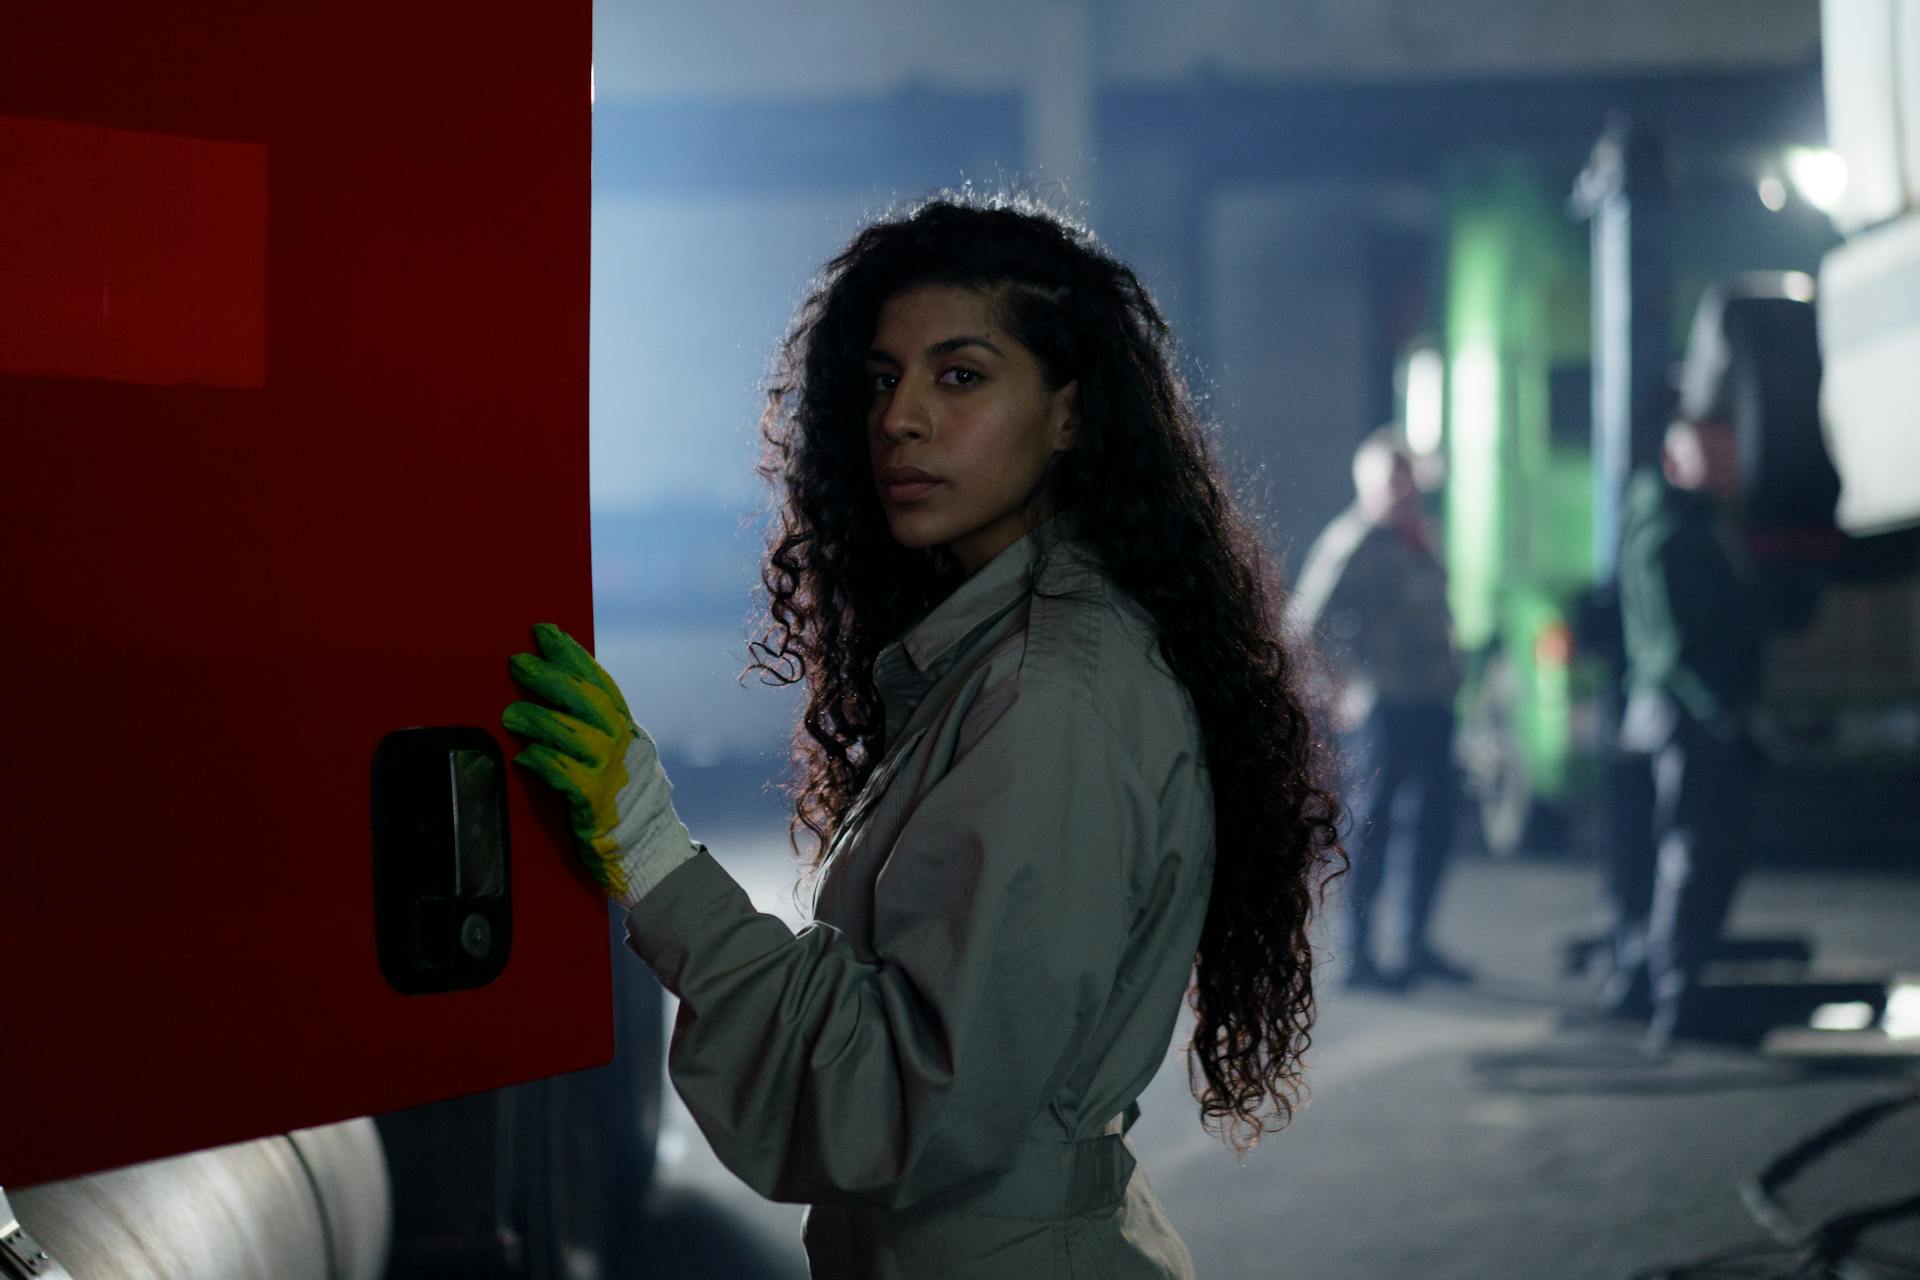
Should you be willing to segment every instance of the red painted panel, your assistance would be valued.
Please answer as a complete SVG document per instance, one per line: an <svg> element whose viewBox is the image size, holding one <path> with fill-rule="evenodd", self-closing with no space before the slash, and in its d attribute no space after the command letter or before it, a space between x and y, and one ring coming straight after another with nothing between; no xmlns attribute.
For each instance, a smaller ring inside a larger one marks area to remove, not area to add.
<svg viewBox="0 0 1920 1280"><path fill-rule="evenodd" d="M603 1061L611 1054L607 944L599 892L574 872L553 807L510 779L514 950L499 981L473 993L403 997L381 978L372 931L369 770L380 737L408 725L495 725L511 690L504 663L537 618L590 634L586 410L589 199L590 3L351 3L321 7L65 0L14 15L0 50L0 157L37 144L57 157L36 162L71 194L28 202L34 217L66 211L39 275L0 283L0 313L29 298L49 329L0 365L0 532L9 580L0 654L12 714L0 753L0 969L10 1025L33 1029L32 1051L0 1055L9 1134L0 1145L0 1184L17 1185L471 1091ZM92 310L102 243L118 286L108 322Z"/></svg>
<svg viewBox="0 0 1920 1280"><path fill-rule="evenodd" d="M256 144L205 140L16 117L0 117L0 227L0 280L8 281L8 305L0 310L0 374L98 378L140 383L259 387L265 379L266 148Z"/></svg>

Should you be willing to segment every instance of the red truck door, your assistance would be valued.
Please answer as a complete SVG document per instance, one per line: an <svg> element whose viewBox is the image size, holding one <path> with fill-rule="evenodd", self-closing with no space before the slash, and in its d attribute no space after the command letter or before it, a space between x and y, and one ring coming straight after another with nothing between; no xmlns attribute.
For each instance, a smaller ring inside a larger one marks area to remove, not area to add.
<svg viewBox="0 0 1920 1280"><path fill-rule="evenodd" d="M0 768L0 984L13 1032L0 1074L8 1115L0 1184L17 1185L465 1093L605 1061L612 1054L607 923L599 893L572 870L551 798L527 790L496 718L513 693L505 663L541 618L590 638L587 433L591 5L587 1L324 4L62 2L12 7L0 36L0 498L6 565L0 656L11 711Z"/></svg>

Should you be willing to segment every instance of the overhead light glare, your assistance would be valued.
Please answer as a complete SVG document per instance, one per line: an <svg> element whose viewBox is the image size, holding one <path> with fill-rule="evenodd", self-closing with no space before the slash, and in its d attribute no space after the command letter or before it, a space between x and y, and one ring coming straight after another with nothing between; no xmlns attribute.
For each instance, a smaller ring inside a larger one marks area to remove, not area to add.
<svg viewBox="0 0 1920 1280"><path fill-rule="evenodd" d="M1897 1039L1920 1038L1920 980L1910 976L1896 981L1890 991L1888 1001L1882 1016L1881 1027L1889 1037Z"/></svg>
<svg viewBox="0 0 1920 1280"><path fill-rule="evenodd" d="M1786 150L1785 164L1788 177L1801 196L1821 211L1830 215L1838 208L1844 195L1848 179L1847 164L1839 154L1826 148L1791 147Z"/></svg>
<svg viewBox="0 0 1920 1280"><path fill-rule="evenodd" d="M1444 362L1439 352L1428 347L1414 351L1408 358L1406 376L1405 430L1408 448L1418 457L1431 457L1439 451L1442 441Z"/></svg>
<svg viewBox="0 0 1920 1280"><path fill-rule="evenodd" d="M1873 1027L1875 1012L1873 1006L1865 1002L1827 1003L1817 1007L1811 1014L1809 1024L1814 1030L1833 1031L1862 1031Z"/></svg>

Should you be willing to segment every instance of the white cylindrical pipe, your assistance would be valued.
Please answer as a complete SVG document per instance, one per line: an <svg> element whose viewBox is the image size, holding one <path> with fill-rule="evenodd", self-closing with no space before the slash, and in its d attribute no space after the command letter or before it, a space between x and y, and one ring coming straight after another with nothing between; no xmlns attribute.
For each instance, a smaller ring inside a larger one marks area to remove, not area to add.
<svg viewBox="0 0 1920 1280"><path fill-rule="evenodd" d="M390 1192L384 1154L371 1119L359 1120L221 1147L7 1192L20 1222L78 1280L378 1280L385 1268L391 1233Z"/></svg>

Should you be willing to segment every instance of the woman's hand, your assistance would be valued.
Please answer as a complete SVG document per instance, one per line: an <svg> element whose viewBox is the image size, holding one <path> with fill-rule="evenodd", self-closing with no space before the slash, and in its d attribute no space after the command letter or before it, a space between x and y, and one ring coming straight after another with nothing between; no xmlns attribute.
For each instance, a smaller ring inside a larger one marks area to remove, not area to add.
<svg viewBox="0 0 1920 1280"><path fill-rule="evenodd" d="M520 700L507 706L500 720L505 728L532 741L515 759L568 799L576 848L591 875L621 905L630 907L678 865L699 852L671 805L671 789L652 740L633 719L615 682L581 646L557 626L543 622L532 627L541 656L518 652L509 660L513 678L523 688L554 706Z"/></svg>

